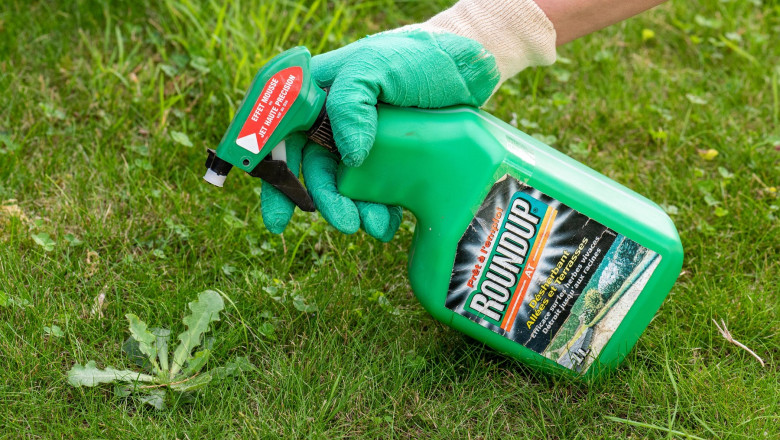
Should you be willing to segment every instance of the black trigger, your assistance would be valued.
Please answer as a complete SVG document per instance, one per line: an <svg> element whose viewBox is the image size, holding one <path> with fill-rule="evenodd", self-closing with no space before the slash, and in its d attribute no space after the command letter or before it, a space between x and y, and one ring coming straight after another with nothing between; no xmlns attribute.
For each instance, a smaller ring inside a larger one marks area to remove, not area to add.
<svg viewBox="0 0 780 440"><path fill-rule="evenodd" d="M271 159L267 155L249 174L254 177L257 177L270 184L288 197L297 206L303 211L314 212L316 208L312 199L305 187L292 172L284 161Z"/></svg>

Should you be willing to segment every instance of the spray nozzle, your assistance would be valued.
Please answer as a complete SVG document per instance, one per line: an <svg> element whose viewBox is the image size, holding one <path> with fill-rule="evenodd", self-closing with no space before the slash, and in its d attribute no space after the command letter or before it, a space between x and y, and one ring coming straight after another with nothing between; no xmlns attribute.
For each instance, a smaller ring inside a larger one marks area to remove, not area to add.
<svg viewBox="0 0 780 440"><path fill-rule="evenodd" d="M276 188L288 197L299 207L303 210L309 212L315 211L314 203L307 191L298 179L290 170L285 161L268 156L263 159L249 174L254 177L258 177ZM208 157L205 165L207 169L204 180L218 187L222 187L227 176L233 165L219 158L214 150L208 148ZM284 142L280 146L284 149Z"/></svg>
<svg viewBox="0 0 780 440"><path fill-rule="evenodd" d="M232 168L232 164L223 160L216 156L216 152L212 149L208 149L208 155L206 163L207 172L204 176L204 180L218 187L223 187L224 182L229 172Z"/></svg>

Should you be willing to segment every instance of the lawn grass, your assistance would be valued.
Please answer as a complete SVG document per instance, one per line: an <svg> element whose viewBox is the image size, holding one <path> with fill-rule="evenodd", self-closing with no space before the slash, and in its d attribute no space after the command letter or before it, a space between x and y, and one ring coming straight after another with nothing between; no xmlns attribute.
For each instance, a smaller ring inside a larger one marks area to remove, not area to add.
<svg viewBox="0 0 780 440"><path fill-rule="evenodd" d="M282 238L266 232L259 217L259 182L237 173L223 191L202 182L204 148L216 146L256 69L282 50L302 43L316 53L336 48L368 34L424 19L448 5L450 1L197 1L193 0L32 2L5 0L0 12L0 293L0 438L551 438L780 438L780 201L780 6L774 1L677 1L561 48L556 66L529 70L508 82L486 106L494 114L663 205L677 223L686 253L684 271L661 310L622 367L603 382L587 385L541 375L439 324L423 311L409 289L405 268L414 222L410 215L393 242L383 245L362 234L340 235L316 215L298 213ZM216 332L216 362L247 355L259 369L223 386L204 390L195 403L159 412L113 396L110 387L78 390L67 385L65 373L74 363L95 359L99 365L128 366L120 348L127 335L126 312L178 331L187 303L204 289L219 289L230 301ZM711 319L725 320L732 334L766 360L766 367L719 335ZM318 306L318 313L299 312L295 299ZM43 326L60 325L64 337L46 335Z"/></svg>

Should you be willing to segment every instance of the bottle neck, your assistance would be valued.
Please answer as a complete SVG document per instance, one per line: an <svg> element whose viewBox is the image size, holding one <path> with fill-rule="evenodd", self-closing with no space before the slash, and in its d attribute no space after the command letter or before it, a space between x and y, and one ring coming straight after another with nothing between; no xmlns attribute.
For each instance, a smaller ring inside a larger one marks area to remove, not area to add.
<svg viewBox="0 0 780 440"><path fill-rule="evenodd" d="M340 156L340 154L336 146L334 138L331 124L326 107L326 99L324 99L318 115L314 123L306 133L307 138L320 145L329 151ZM329 88L324 88L322 89L325 93L326 97L329 92Z"/></svg>

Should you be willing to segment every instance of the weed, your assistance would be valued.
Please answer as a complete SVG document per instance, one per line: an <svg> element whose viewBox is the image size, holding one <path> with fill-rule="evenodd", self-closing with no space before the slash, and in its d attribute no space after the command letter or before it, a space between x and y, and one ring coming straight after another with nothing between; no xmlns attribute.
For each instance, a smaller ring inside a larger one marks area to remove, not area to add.
<svg viewBox="0 0 780 440"><path fill-rule="evenodd" d="M109 367L100 370L93 359L83 365L76 363L68 373L68 383L76 387L92 387L102 384L114 384L114 394L118 397L135 397L141 402L157 409L165 409L167 402L187 402L193 399L192 393L209 385L221 382L226 378L255 368L245 357L239 357L224 366L202 371L211 358L213 341L203 338L213 322L219 321L219 314L224 308L222 297L215 291L208 290L199 294L197 300L188 304L191 314L184 317L183 322L187 329L178 336L179 344L169 362L169 348L170 330L163 328L148 328L146 323L133 314L126 315L131 335L122 346L123 350L143 371L119 370ZM53 326L46 332L58 337L64 336L58 326ZM193 353L199 346L203 348Z"/></svg>

